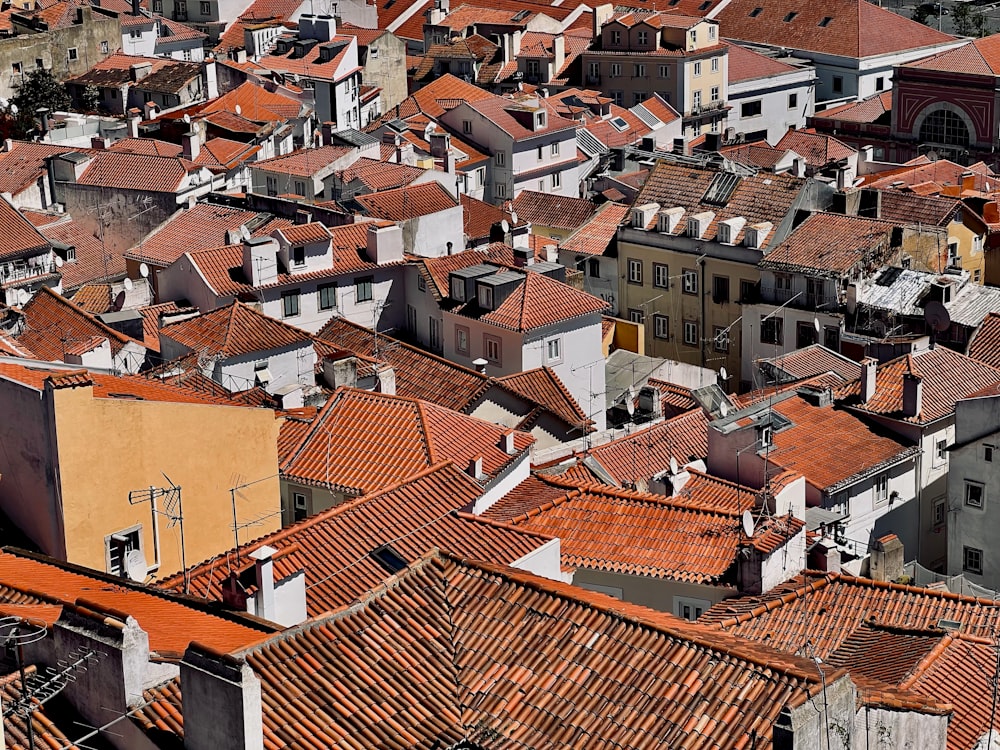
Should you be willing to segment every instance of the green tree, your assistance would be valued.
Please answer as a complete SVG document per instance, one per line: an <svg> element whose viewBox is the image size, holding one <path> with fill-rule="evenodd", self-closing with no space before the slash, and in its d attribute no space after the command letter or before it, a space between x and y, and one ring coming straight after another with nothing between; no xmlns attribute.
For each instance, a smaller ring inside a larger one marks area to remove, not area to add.
<svg viewBox="0 0 1000 750"><path fill-rule="evenodd" d="M989 34L989 22L982 10L974 8L971 2L958 2L953 5L952 17L954 33L961 36L976 36L981 37Z"/></svg>
<svg viewBox="0 0 1000 750"><path fill-rule="evenodd" d="M11 99L8 112L14 122L14 132L23 137L36 127L37 110L44 107L51 112L68 109L70 105L70 98L64 85L49 71L42 68L36 68L28 73L17 87L16 95Z"/></svg>
<svg viewBox="0 0 1000 750"><path fill-rule="evenodd" d="M83 88L81 95L81 104L84 111L89 112L97 111L100 104L100 89L93 85L88 85Z"/></svg>
<svg viewBox="0 0 1000 750"><path fill-rule="evenodd" d="M931 15L936 15L936 8L930 3L924 3L917 6L914 10L911 17L913 20L926 25L930 25L929 20Z"/></svg>

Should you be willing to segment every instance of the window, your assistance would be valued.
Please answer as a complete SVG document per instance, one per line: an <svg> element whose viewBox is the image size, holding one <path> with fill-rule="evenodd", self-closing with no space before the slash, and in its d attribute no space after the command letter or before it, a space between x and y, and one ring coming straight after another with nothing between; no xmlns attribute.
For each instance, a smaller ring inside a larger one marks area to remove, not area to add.
<svg viewBox="0 0 1000 750"><path fill-rule="evenodd" d="M877 505L884 503L888 500L889 495L888 490L888 474L883 473L875 477L873 484L874 503Z"/></svg>
<svg viewBox="0 0 1000 750"><path fill-rule="evenodd" d="M984 460L987 462L992 462L994 453L994 447L990 445L984 445Z"/></svg>
<svg viewBox="0 0 1000 750"><path fill-rule="evenodd" d="M611 43L615 45L619 45L621 41L621 32L617 30L613 30L611 33Z"/></svg>
<svg viewBox="0 0 1000 750"><path fill-rule="evenodd" d="M590 62L588 68L589 72L588 75L593 79L599 79L600 75L600 64L597 62Z"/></svg>
<svg viewBox="0 0 1000 750"><path fill-rule="evenodd" d="M141 29L131 29L129 35L131 40L137 40L141 39L142 35Z"/></svg>
<svg viewBox="0 0 1000 750"><path fill-rule="evenodd" d="M588 275L593 278L600 278L600 264L598 260L594 258L590 258L588 261Z"/></svg>
<svg viewBox="0 0 1000 750"><path fill-rule="evenodd" d="M551 175L551 185L552 189L557 189L561 188L561 172L556 172Z"/></svg>
<svg viewBox="0 0 1000 750"><path fill-rule="evenodd" d="M707 600L693 599L679 596L674 596L674 614L687 620L692 621L697 620L712 604Z"/></svg>
<svg viewBox="0 0 1000 750"><path fill-rule="evenodd" d="M966 480L965 485L965 505L974 508L983 508L985 499L985 487L982 483Z"/></svg>
<svg viewBox="0 0 1000 750"><path fill-rule="evenodd" d="M743 304L752 303L756 301L756 283L750 280L740 279L740 291L739 302Z"/></svg>
<svg viewBox="0 0 1000 750"><path fill-rule="evenodd" d="M793 110L797 108L797 93L792 93L788 95L788 109L793 109Z"/></svg>
<svg viewBox="0 0 1000 750"><path fill-rule="evenodd" d="M77 48L73 47L67 49L68 58L70 61L74 61L78 59L78 52Z"/></svg>
<svg viewBox="0 0 1000 750"><path fill-rule="evenodd" d="M633 70L633 77L642 78L646 76L646 64L635 64Z"/></svg>
<svg viewBox="0 0 1000 750"><path fill-rule="evenodd" d="M630 308L628 312L630 322L639 324L643 324L645 316L644 312L640 309Z"/></svg>
<svg viewBox="0 0 1000 750"><path fill-rule="evenodd" d="M273 176L266 176L266 190L268 196L276 196L278 191L277 190L277 178Z"/></svg>
<svg viewBox="0 0 1000 750"><path fill-rule="evenodd" d="M937 442L936 447L936 451L937 457L939 461L947 461L948 457L947 444L947 440L941 440Z"/></svg>
<svg viewBox="0 0 1000 750"><path fill-rule="evenodd" d="M636 106L640 104L648 98L646 91L634 91L633 94L633 105L631 106Z"/></svg>
<svg viewBox="0 0 1000 750"><path fill-rule="evenodd" d="M411 305L407 304L406 309L406 330L411 334L416 334L417 330L417 316L416 309Z"/></svg>
<svg viewBox="0 0 1000 750"><path fill-rule="evenodd" d="M885 77L876 77L875 90L880 91L884 90L885 86Z"/></svg>
<svg viewBox="0 0 1000 750"><path fill-rule="evenodd" d="M153 0L153 13L162 13L163 8L162 4L162 0Z"/></svg>
<svg viewBox="0 0 1000 750"><path fill-rule="evenodd" d="M300 292L297 290L288 292L282 294L282 301L283 317L287 318L296 316L300 314Z"/></svg>
<svg viewBox="0 0 1000 750"><path fill-rule="evenodd" d="M701 70L701 61L695 61L693 68L693 76L700 76L702 71Z"/></svg>
<svg viewBox="0 0 1000 750"><path fill-rule="evenodd" d="M773 427L770 425L764 425L759 430L759 443L761 448L768 448L773 446Z"/></svg>
<svg viewBox="0 0 1000 750"><path fill-rule="evenodd" d="M697 321L685 320L683 324L683 339L685 345L694 346L698 346L698 326Z"/></svg>
<svg viewBox="0 0 1000 750"><path fill-rule="evenodd" d="M653 286L660 288L669 288L669 268L667 265L659 263L653 263Z"/></svg>
<svg viewBox="0 0 1000 750"><path fill-rule="evenodd" d="M945 498L941 498L934 501L933 520L933 524L935 528L939 528L945 524L946 520L946 512L947 506Z"/></svg>
<svg viewBox="0 0 1000 750"><path fill-rule="evenodd" d="M710 64L711 66L711 72L715 73L719 71L719 57L713 57Z"/></svg>
<svg viewBox="0 0 1000 750"><path fill-rule="evenodd" d="M355 279L355 298L357 302L371 301L373 298L373 276L366 276Z"/></svg>
<svg viewBox="0 0 1000 750"><path fill-rule="evenodd" d="M548 362L558 362L561 358L561 339L557 338L553 338L546 342L546 358Z"/></svg>
<svg viewBox="0 0 1000 750"><path fill-rule="evenodd" d="M637 41L638 45L642 46L646 46L648 43L648 32L644 30L637 31Z"/></svg>
<svg viewBox="0 0 1000 750"><path fill-rule="evenodd" d="M304 246L292 247L292 264L296 267L300 267L305 265L305 250Z"/></svg>
<svg viewBox="0 0 1000 750"><path fill-rule="evenodd" d="M294 491L293 496L293 520L296 522L304 520L308 515L308 508L306 495Z"/></svg>
<svg viewBox="0 0 1000 750"><path fill-rule="evenodd" d="M729 278L724 276L713 276L713 301L717 303L725 303L729 301Z"/></svg>
<svg viewBox="0 0 1000 750"><path fill-rule="evenodd" d="M686 294L698 294L698 275L696 270L688 269L682 269L682 291Z"/></svg>
<svg viewBox="0 0 1000 750"><path fill-rule="evenodd" d="M107 572L124 577L128 575L128 553L134 551L142 551L142 526L138 525L105 537L106 564Z"/></svg>
<svg viewBox="0 0 1000 750"><path fill-rule="evenodd" d="M754 18L755 18L760 15L764 8L760 7L756 7L749 13L749 17Z"/></svg>
<svg viewBox="0 0 1000 750"><path fill-rule="evenodd" d="M670 65L659 65L659 77L663 79L670 79Z"/></svg>
<svg viewBox="0 0 1000 750"><path fill-rule="evenodd" d="M526 67L528 75L538 77L540 68L539 61L534 59L527 60L527 65Z"/></svg>
<svg viewBox="0 0 1000 750"><path fill-rule="evenodd" d="M456 326L456 337L455 344L457 352L462 354L469 355L469 328L462 326Z"/></svg>
<svg viewBox="0 0 1000 750"><path fill-rule="evenodd" d="M843 93L843 76L834 76L832 80L832 89L835 94L839 94Z"/></svg>
<svg viewBox="0 0 1000 750"><path fill-rule="evenodd" d="M507 192L505 183L497 183L495 186L495 193L496 197L501 198L505 197Z"/></svg>
<svg viewBox="0 0 1000 750"><path fill-rule="evenodd" d="M964 122L957 114L948 110L937 110L928 115L920 127L920 137L924 142L946 145L968 146L970 140L969 132Z"/></svg>
<svg viewBox="0 0 1000 750"><path fill-rule="evenodd" d="M469 120L463 120L462 125L463 133L468 134L472 134L472 122Z"/></svg>
<svg viewBox="0 0 1000 750"><path fill-rule="evenodd" d="M500 365L502 352L501 343L501 339L484 333L484 353L487 360L495 364Z"/></svg>
<svg viewBox="0 0 1000 750"><path fill-rule="evenodd" d="M729 351L729 333L727 328L718 326L714 326L713 329L713 350L716 352L725 353Z"/></svg>
<svg viewBox="0 0 1000 750"><path fill-rule="evenodd" d="M434 352L441 353L443 350L442 323L440 319L430 316L429 319L429 347Z"/></svg>
<svg viewBox="0 0 1000 750"><path fill-rule="evenodd" d="M43 59L39 58L36 58L35 63L36 68L39 69L43 69L44 67L44 63Z"/></svg>
<svg viewBox="0 0 1000 750"><path fill-rule="evenodd" d="M200 12L202 16L210 16L212 11L211 10L211 2L202 1L200 4Z"/></svg>
<svg viewBox="0 0 1000 750"><path fill-rule="evenodd" d="M720 86L712 86L710 96L712 102L716 102L720 100ZM713 127L715 124L713 122Z"/></svg>
<svg viewBox="0 0 1000 750"><path fill-rule="evenodd" d="M669 339L669 317L665 315L656 314L653 316L654 324L654 336L659 339Z"/></svg>
<svg viewBox="0 0 1000 750"><path fill-rule="evenodd" d="M750 118L760 116L762 113L762 100L754 100L756 101L745 102L741 104L741 118Z"/></svg>
<svg viewBox="0 0 1000 750"><path fill-rule="evenodd" d="M379 52L378 48L373 47L369 47L369 52L371 59L378 59L379 53Z"/></svg>
<svg viewBox="0 0 1000 750"><path fill-rule="evenodd" d="M643 280L643 272L642 261L637 259L628 259L628 283L633 284L642 284Z"/></svg>
<svg viewBox="0 0 1000 750"><path fill-rule="evenodd" d="M12 73L15 75L20 75L22 72L22 62L13 62L12 65Z"/></svg>
<svg viewBox="0 0 1000 750"><path fill-rule="evenodd" d="M794 19L798 14L797 12L790 12L784 17L783 21L787 23L793 21Z"/></svg>
<svg viewBox="0 0 1000 750"><path fill-rule="evenodd" d="M760 340L762 344L783 345L783 322L782 318L773 316L761 316Z"/></svg>
<svg viewBox="0 0 1000 750"><path fill-rule="evenodd" d="M550 146L550 156L558 156L560 152L560 142L553 142Z"/></svg>
<svg viewBox="0 0 1000 750"><path fill-rule="evenodd" d="M963 571L971 573L981 575L983 571L983 550L970 547L963 547Z"/></svg>
<svg viewBox="0 0 1000 750"><path fill-rule="evenodd" d="M495 155L495 164L501 167L505 166L505 152L499 150Z"/></svg>
<svg viewBox="0 0 1000 750"><path fill-rule="evenodd" d="M824 17L817 25L824 28L828 26L832 21L832 17Z"/></svg>
<svg viewBox="0 0 1000 750"><path fill-rule="evenodd" d="M617 106L623 106L624 98L624 92L620 90L612 90L610 93L613 103Z"/></svg>
<svg viewBox="0 0 1000 750"><path fill-rule="evenodd" d="M318 286L319 310L328 310L335 309L337 305L336 295L337 287L336 283L329 283Z"/></svg>
<svg viewBox="0 0 1000 750"><path fill-rule="evenodd" d="M981 269L975 269L973 273L973 279L974 283L981 283Z"/></svg>
<svg viewBox="0 0 1000 750"><path fill-rule="evenodd" d="M697 45L697 29L693 29L689 31L689 40L691 45Z"/></svg>
<svg viewBox="0 0 1000 750"><path fill-rule="evenodd" d="M708 36L711 41L716 39L717 30L715 26L709 26L708 31ZM702 9L707 9L707 4L703 3L702 5Z"/></svg>
<svg viewBox="0 0 1000 750"><path fill-rule="evenodd" d="M537 160L542 161L544 158L544 147L540 145L540 146L537 147Z"/></svg>
<svg viewBox="0 0 1000 750"><path fill-rule="evenodd" d="M417 278L417 288L419 292L424 293L426 292L426 281L423 275L418 273Z"/></svg>
<svg viewBox="0 0 1000 750"><path fill-rule="evenodd" d="M615 78L621 76L621 65L617 63L610 64L610 77Z"/></svg>
<svg viewBox="0 0 1000 750"><path fill-rule="evenodd" d="M493 309L493 288L485 285L479 285L477 291L477 300L478 306L489 311Z"/></svg>

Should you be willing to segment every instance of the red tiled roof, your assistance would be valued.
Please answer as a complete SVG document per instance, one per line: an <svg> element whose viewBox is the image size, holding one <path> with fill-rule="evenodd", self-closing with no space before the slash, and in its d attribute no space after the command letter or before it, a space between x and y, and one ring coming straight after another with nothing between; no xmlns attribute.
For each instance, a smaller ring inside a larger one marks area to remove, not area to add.
<svg viewBox="0 0 1000 750"><path fill-rule="evenodd" d="M426 170L417 167L401 164L390 163L366 157L362 157L349 167L339 173L339 177L345 184L356 180L360 181L369 191L376 191L400 188L408 185L425 174Z"/></svg>
<svg viewBox="0 0 1000 750"><path fill-rule="evenodd" d="M813 115L813 119L836 120L850 122L875 123L890 113L892 109L892 91L889 90L863 100L859 102L851 102L824 110Z"/></svg>
<svg viewBox="0 0 1000 750"><path fill-rule="evenodd" d="M482 747L591 747L613 741L622 749L649 748L651 737L662 747L737 747L739 738L755 738L769 746L783 711L802 705L846 673L832 670L821 672L811 660L777 652L671 616L515 570L438 553L427 556L352 607L342 609L246 650L242 656L261 681L265 747L282 748L308 743L326 748L354 745L390 748L475 746ZM137 711L140 726L181 729L177 680L144 694L147 705ZM614 695L614 711L608 711L608 695Z"/></svg>
<svg viewBox="0 0 1000 750"><path fill-rule="evenodd" d="M15 196L27 189L36 188L38 179L47 175L46 159L51 156L80 150L41 143L13 141L11 150L0 152L0 191L10 193Z"/></svg>
<svg viewBox="0 0 1000 750"><path fill-rule="evenodd" d="M801 71L802 69L753 51L737 44L729 44L728 49L728 84L777 76Z"/></svg>
<svg viewBox="0 0 1000 750"><path fill-rule="evenodd" d="M284 479L355 495L379 490L403 480L442 460L451 460L464 468L472 458L482 457L484 476L493 478L535 440L527 433L515 432L515 455L508 455L500 446L506 430L496 425L426 402L378 393L342 388L327 402L300 443L279 461Z"/></svg>
<svg viewBox="0 0 1000 750"><path fill-rule="evenodd" d="M304 223L281 228L276 231L291 245L303 245L313 243L329 243L331 237L331 233L324 224L316 222Z"/></svg>
<svg viewBox="0 0 1000 750"><path fill-rule="evenodd" d="M496 378L499 382L535 403L543 404L553 413L557 415L570 426L590 422L582 409L551 368L541 367L536 369Z"/></svg>
<svg viewBox="0 0 1000 750"><path fill-rule="evenodd" d="M163 313L177 311L179 308L176 302L171 301L142 307L137 311L143 316L143 335L146 348L158 354L160 352L159 331L159 316Z"/></svg>
<svg viewBox="0 0 1000 750"><path fill-rule="evenodd" d="M439 102L447 100L457 100L472 101L496 97L494 95L475 85L464 81L450 74L445 74L418 90L396 107L383 114L380 122L387 122L398 117L405 118L421 113L435 119L439 118L446 111Z"/></svg>
<svg viewBox="0 0 1000 750"><path fill-rule="evenodd" d="M0 247L0 260L8 260L17 259L44 254L49 249L49 242L29 220L23 216L6 200L0 199L0 231L5 239Z"/></svg>
<svg viewBox="0 0 1000 750"><path fill-rule="evenodd" d="M113 353L118 354L124 346L134 340L110 327L47 287L41 287L23 308L25 319L25 328L16 338L18 343L26 347L41 359L62 362L68 347L80 341L90 341L95 337L108 339Z"/></svg>
<svg viewBox="0 0 1000 750"><path fill-rule="evenodd" d="M238 107L240 111L240 117L255 123L273 123L298 118L304 110L304 105L290 96L279 91L269 91L262 85L250 81L246 82L202 106L198 110L198 114L227 113L235 115ZM182 112L178 116L184 116Z"/></svg>
<svg viewBox="0 0 1000 750"><path fill-rule="evenodd" d="M848 273L862 262L871 262L878 257L886 261L893 251L891 244L893 232L897 225L891 222L863 217L829 213L814 213L798 226L785 241L769 251L759 265L763 268L780 269L807 269L822 275L838 277Z"/></svg>
<svg viewBox="0 0 1000 750"><path fill-rule="evenodd" d="M430 215L459 205L458 201L438 182L433 181L426 183L402 188L355 196L354 200L360 205L364 213L375 218L392 221L405 221L416 217Z"/></svg>
<svg viewBox="0 0 1000 750"><path fill-rule="evenodd" d="M708 453L707 418L702 410L698 409L591 449L588 454L619 483L624 486L648 481L652 476L667 469L673 456L681 466L697 459L704 459Z"/></svg>
<svg viewBox="0 0 1000 750"><path fill-rule="evenodd" d="M182 156L183 150L180 145L151 138L125 138L110 144L108 150L156 156L173 157Z"/></svg>
<svg viewBox="0 0 1000 750"><path fill-rule="evenodd" d="M79 289L71 301L89 313L96 315L105 313L112 309L114 302L114 295L110 284L87 284Z"/></svg>
<svg viewBox="0 0 1000 750"><path fill-rule="evenodd" d="M973 174L972 185L978 190L988 192L985 188L985 183L996 179L997 175L987 166L981 162L969 166L965 166L943 159L932 161L923 156L915 159L898 168L876 173L865 178L865 186L883 189L899 187L895 183L914 187L924 183L933 183L941 187L948 186L962 186L966 181L962 176L968 172Z"/></svg>
<svg viewBox="0 0 1000 750"><path fill-rule="evenodd" d="M42 226L40 231L48 240L72 246L75 250L75 259L66 262L59 268L62 278L62 287L65 292L70 292L86 284L96 282L112 281L124 278L126 274L126 263L123 254L119 251L107 249L99 239L90 230L71 219Z"/></svg>
<svg viewBox="0 0 1000 750"><path fill-rule="evenodd" d="M510 226L522 226L526 221L519 216L517 224L513 223L511 213L500 208L484 202L462 193L460 198L463 209L464 231L467 242L491 237L493 227L506 220Z"/></svg>
<svg viewBox="0 0 1000 750"><path fill-rule="evenodd" d="M262 314L237 300L226 306L160 328L160 336L173 340L199 354L220 355L225 358L237 357L274 349L307 345L312 341L309 334L283 322Z"/></svg>
<svg viewBox="0 0 1000 750"><path fill-rule="evenodd" d="M312 176L323 170L332 162L350 154L354 149L348 146L323 146L319 148L306 148L296 150L290 153L255 162L252 168L300 176Z"/></svg>
<svg viewBox="0 0 1000 750"><path fill-rule="evenodd" d="M722 6L715 18L719 22L724 36L731 39L856 58L864 58L954 42L956 38L863 0L830 0L822 4L801 0L784 0L763 4L758 0L733 0Z"/></svg>
<svg viewBox="0 0 1000 750"><path fill-rule="evenodd" d="M662 379L652 377L647 380L647 385L656 388L659 395L662 414L665 418L670 418L686 412L699 406L698 402L693 398L691 389Z"/></svg>
<svg viewBox="0 0 1000 750"><path fill-rule="evenodd" d="M528 190L524 190L519 193L512 205L513 210L517 213L518 217L535 225L574 230L578 228L594 215L596 208L593 203L588 200Z"/></svg>
<svg viewBox="0 0 1000 750"><path fill-rule="evenodd" d="M856 380L861 376L862 370L861 366L852 360L819 344L813 345L766 360L794 379L809 378L829 372L833 372L840 376L845 382Z"/></svg>
<svg viewBox="0 0 1000 750"><path fill-rule="evenodd" d="M199 169L198 165L180 157L165 157L125 152L107 151L99 151L92 154L92 159L85 167L77 181L78 185L87 185L126 190L172 193L181 190L186 176Z"/></svg>
<svg viewBox="0 0 1000 750"><path fill-rule="evenodd" d="M867 403L860 403L860 381L845 386L838 391L837 397L856 410L918 424L924 424L953 414L956 402L982 389L1000 382L1000 369L942 347L930 349L900 357L877 368L875 393ZM921 377L921 412L915 416L903 416L903 377L906 373Z"/></svg>
<svg viewBox="0 0 1000 750"><path fill-rule="evenodd" d="M66 219L66 215L23 208L19 208L19 213L36 227L40 228L48 224Z"/></svg>
<svg viewBox="0 0 1000 750"><path fill-rule="evenodd" d="M946 227L962 209L963 203L956 198L932 195L919 195L915 193L899 190L884 190L880 197L880 218L902 224Z"/></svg>
<svg viewBox="0 0 1000 750"><path fill-rule="evenodd" d="M54 721L54 717L62 718L60 712L48 712L38 698L30 698L25 695L19 671L0 678L0 702L11 710L4 710L3 721L4 740L7 750L34 750L39 747L63 750L81 750L64 732L60 722ZM42 604L22 606L3 606L3 614L48 623L50 619L57 619L62 608ZM26 680L36 693L40 681L47 680L47 675L40 674L34 665L27 665L25 669Z"/></svg>
<svg viewBox="0 0 1000 750"><path fill-rule="evenodd" d="M994 77L1000 75L1000 36L995 34L987 37L972 39L969 44L913 62L905 63L902 67L930 70L943 72Z"/></svg>
<svg viewBox="0 0 1000 750"><path fill-rule="evenodd" d="M968 356L992 367L1000 368L1000 312L993 312L988 314L974 335L969 345Z"/></svg>
<svg viewBox="0 0 1000 750"><path fill-rule="evenodd" d="M855 149L831 136L815 132L814 130L788 130L775 145L777 149L794 151L805 159L807 165L814 168L822 168L833 162L849 158L857 153Z"/></svg>
<svg viewBox="0 0 1000 750"><path fill-rule="evenodd" d="M260 151L260 146L240 142L219 137L209 139L203 144L195 162L210 168L222 168L228 171L249 160Z"/></svg>
<svg viewBox="0 0 1000 750"><path fill-rule="evenodd" d="M32 595L44 597L50 602L70 604L80 603L89 609L100 608L109 613L123 613L133 617L148 634L150 649L165 658L179 658L193 639L221 652L226 652L245 647L275 630L271 627L243 622L213 614L204 608L180 601L166 593L56 561L47 557L0 551L0 585L19 591L29 585Z"/></svg>
<svg viewBox="0 0 1000 750"><path fill-rule="evenodd" d="M390 576L370 553L387 544L407 562L414 563L433 548L443 548L462 555L493 560L501 564L512 564L549 541L550 537L501 525L458 511L478 500L483 488L451 463L440 463L395 486L342 504L225 554L227 566L213 559L189 570L191 594L210 599L219 600L230 571L253 570L254 561L248 555L263 544L279 550L275 558L276 578L301 570L305 572L308 615L315 616L353 603ZM159 583L164 587L181 590L184 575L179 573Z"/></svg>
<svg viewBox="0 0 1000 750"><path fill-rule="evenodd" d="M602 255L607 251L616 235L618 228L625 219L629 212L629 206L616 203L606 203L600 207L596 213L564 240L559 245L561 249L571 252L592 255Z"/></svg>

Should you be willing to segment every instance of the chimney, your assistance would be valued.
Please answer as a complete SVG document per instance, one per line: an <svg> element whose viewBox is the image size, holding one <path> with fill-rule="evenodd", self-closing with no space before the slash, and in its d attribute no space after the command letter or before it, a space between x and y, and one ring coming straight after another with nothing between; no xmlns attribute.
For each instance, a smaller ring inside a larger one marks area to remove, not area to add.
<svg viewBox="0 0 1000 750"><path fill-rule="evenodd" d="M239 48L231 51L231 56L234 61L239 64L247 63L247 52L245 48Z"/></svg>
<svg viewBox="0 0 1000 750"><path fill-rule="evenodd" d="M565 62L565 37L560 33L553 38L553 52L554 56L553 69L553 75L556 76L562 68Z"/></svg>
<svg viewBox="0 0 1000 750"><path fill-rule="evenodd" d="M36 109L36 113L38 120L41 134L44 136L49 132L51 124L49 115L51 111L46 107L40 107Z"/></svg>
<svg viewBox="0 0 1000 750"><path fill-rule="evenodd" d="M377 375L379 382L379 392L388 395L396 395L396 381L393 367L389 365L382 365L377 371Z"/></svg>
<svg viewBox="0 0 1000 750"><path fill-rule="evenodd" d="M130 66L130 80L137 83L152 73L152 64L144 62L145 63L137 63Z"/></svg>
<svg viewBox="0 0 1000 750"><path fill-rule="evenodd" d="M197 130L192 130L182 135L182 150L184 158L194 162L198 158L200 151L200 138Z"/></svg>
<svg viewBox="0 0 1000 750"><path fill-rule="evenodd" d="M252 286L260 286L277 280L277 261L278 243L273 237L258 237L243 240L243 273Z"/></svg>
<svg viewBox="0 0 1000 750"><path fill-rule="evenodd" d="M514 260L514 264L516 267L523 268L534 264L534 254L533 250L529 248L518 247L513 249Z"/></svg>
<svg viewBox="0 0 1000 750"><path fill-rule="evenodd" d="M131 15L136 16L141 16L141 0L132 0L131 5Z"/></svg>
<svg viewBox="0 0 1000 750"><path fill-rule="evenodd" d="M872 547L869 562L870 569L869 574L872 580L884 582L889 582L897 580L903 575L904 557L904 549L902 543L895 534L888 534L876 540Z"/></svg>
<svg viewBox="0 0 1000 750"><path fill-rule="evenodd" d="M594 8L593 13L592 37L595 39L600 39L602 27L614 14L614 4L602 4Z"/></svg>
<svg viewBox="0 0 1000 750"><path fill-rule="evenodd" d="M205 97L208 101L219 97L218 77L215 57L210 55L205 57L203 71L205 87Z"/></svg>
<svg viewBox="0 0 1000 750"><path fill-rule="evenodd" d="M110 144L110 142L108 138L100 136L93 136L91 139L91 148L97 150L103 150L107 149Z"/></svg>
<svg viewBox="0 0 1000 750"><path fill-rule="evenodd" d="M474 479L479 480L483 478L483 461L482 456L477 456L477 457L470 459L468 464L467 471L468 475Z"/></svg>
<svg viewBox="0 0 1000 750"><path fill-rule="evenodd" d="M339 359L328 357L323 360L323 378L329 388L334 389L344 386L353 388L357 387L357 359L353 357L347 357Z"/></svg>
<svg viewBox="0 0 1000 750"><path fill-rule="evenodd" d="M551 263L558 263L558 247L554 244L546 244L543 249L545 261Z"/></svg>
<svg viewBox="0 0 1000 750"><path fill-rule="evenodd" d="M275 548L265 545L252 552L250 556L255 562L256 592L254 596L254 614L264 619L273 621L276 615L273 561L273 556L278 552Z"/></svg>
<svg viewBox="0 0 1000 750"><path fill-rule="evenodd" d="M498 447L508 455L513 455L516 451L514 439L514 430L509 430L501 436Z"/></svg>
<svg viewBox="0 0 1000 750"><path fill-rule="evenodd" d="M128 137L133 138L139 138L139 127L142 117L142 112L137 108L132 108L128 110L127 125Z"/></svg>
<svg viewBox="0 0 1000 750"><path fill-rule="evenodd" d="M157 105L153 102L146 102L143 107L143 111L145 119L150 120L155 120L159 110Z"/></svg>
<svg viewBox="0 0 1000 750"><path fill-rule="evenodd" d="M922 377L910 373L903 374L903 415L910 417L918 417L922 408Z"/></svg>
<svg viewBox="0 0 1000 750"><path fill-rule="evenodd" d="M188 648L180 665L180 673L185 697L182 707L184 726L184 746L186 750L264 750L261 685L259 679L245 660L211 651L192 643Z"/></svg>
<svg viewBox="0 0 1000 750"><path fill-rule="evenodd" d="M861 364L862 372L860 381L861 389L861 399L862 403L868 403L875 393L876 387L877 359L869 357L862 360Z"/></svg>
<svg viewBox="0 0 1000 750"><path fill-rule="evenodd" d="M486 374L486 369L489 361L483 358L478 358L471 363L477 371L481 374Z"/></svg>
<svg viewBox="0 0 1000 750"><path fill-rule="evenodd" d="M380 265L402 261L404 257L404 250L402 230L399 225L379 226L373 223L368 227L367 236L367 254L370 261Z"/></svg>

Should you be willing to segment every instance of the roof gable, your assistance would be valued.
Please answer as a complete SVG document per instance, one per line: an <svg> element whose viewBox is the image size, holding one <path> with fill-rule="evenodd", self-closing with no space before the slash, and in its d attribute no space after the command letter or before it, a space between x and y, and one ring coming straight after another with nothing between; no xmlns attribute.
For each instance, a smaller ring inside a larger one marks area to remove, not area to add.
<svg viewBox="0 0 1000 750"><path fill-rule="evenodd" d="M190 318L169 324L160 329L160 335L178 342L194 352L211 356L219 355L225 358L237 357L271 350L312 345L310 334L261 313L236 300L227 306Z"/></svg>

